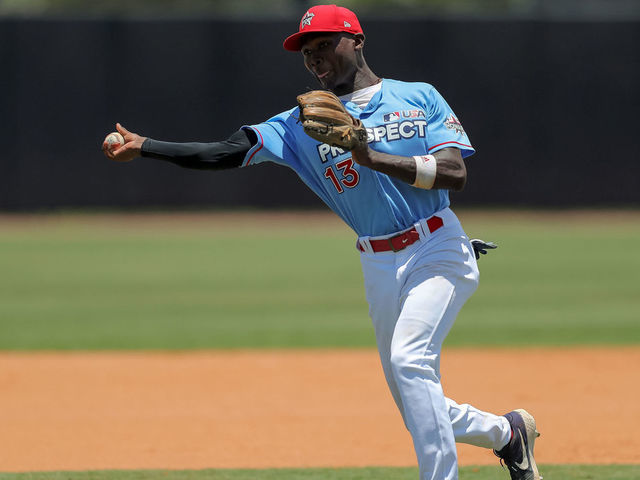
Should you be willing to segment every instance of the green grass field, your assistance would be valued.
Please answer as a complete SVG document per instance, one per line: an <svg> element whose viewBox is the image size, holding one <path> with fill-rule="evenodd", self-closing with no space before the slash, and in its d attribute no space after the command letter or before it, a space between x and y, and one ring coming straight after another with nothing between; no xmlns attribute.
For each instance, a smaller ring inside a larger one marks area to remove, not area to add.
<svg viewBox="0 0 640 480"><path fill-rule="evenodd" d="M353 234L343 224L298 217L296 222L281 222L273 226L263 220L253 229L249 216L241 228L205 216L197 221L120 221L109 216L57 215L36 217L25 223L5 219L0 222L0 268L5 274L0 279L0 349L182 349L203 348L358 347L374 345ZM607 223L601 219L565 221L555 214L551 221L517 211L514 215L467 215L465 226L470 235L496 241L501 247L480 260L481 286L463 310L447 341L448 346L604 344L640 343L640 215L629 214L627 219Z"/></svg>
<svg viewBox="0 0 640 480"><path fill-rule="evenodd" d="M419 472L414 468L371 468L331 469L283 469L261 470L205 470L173 471L159 470L75 472L48 472L42 473L0 474L0 480L155 480L159 479L176 480L415 480ZM619 465L593 466L573 465L569 466L548 465L541 468L545 480L636 480L640 477L640 465ZM460 480L505 480L509 478L508 473L494 467L462 467L459 473Z"/></svg>

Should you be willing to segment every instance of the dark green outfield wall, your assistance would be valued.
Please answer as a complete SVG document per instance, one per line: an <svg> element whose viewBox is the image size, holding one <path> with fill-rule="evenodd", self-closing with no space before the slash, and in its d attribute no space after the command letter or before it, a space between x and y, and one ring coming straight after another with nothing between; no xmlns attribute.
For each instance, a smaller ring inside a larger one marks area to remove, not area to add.
<svg viewBox="0 0 640 480"><path fill-rule="evenodd" d="M304 69L299 56L281 50L281 41L296 26L284 21L259 22L199 20L154 21L58 20L1 20L0 33L0 210L23 210L64 207L106 206L111 207L255 206L259 207L318 206L320 202L284 167L266 166L221 173L188 171L147 159L122 166L105 161L99 150L102 138L117 120L144 135L169 140L215 140L224 138L245 123L256 123L294 105L296 94L316 85ZM640 159L637 152L640 98L640 24L636 22L592 23L513 21L506 22L363 20L369 65L382 77L426 81L437 87L457 112L479 153L468 162L469 180L466 190L454 198L456 204L554 206L640 204Z"/></svg>

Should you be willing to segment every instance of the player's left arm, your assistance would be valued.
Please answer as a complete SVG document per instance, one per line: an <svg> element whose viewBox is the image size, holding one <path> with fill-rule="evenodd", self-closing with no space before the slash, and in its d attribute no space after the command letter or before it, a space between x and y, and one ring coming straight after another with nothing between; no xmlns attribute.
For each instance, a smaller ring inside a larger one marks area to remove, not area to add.
<svg viewBox="0 0 640 480"><path fill-rule="evenodd" d="M411 184L416 181L417 167L416 160L412 157L399 156L375 151L366 146L362 148L352 150L352 158L356 163L381 172ZM436 174L432 189L444 189L456 191L462 190L465 186L467 174L461 152L458 148L450 147L439 150L433 154L436 161Z"/></svg>

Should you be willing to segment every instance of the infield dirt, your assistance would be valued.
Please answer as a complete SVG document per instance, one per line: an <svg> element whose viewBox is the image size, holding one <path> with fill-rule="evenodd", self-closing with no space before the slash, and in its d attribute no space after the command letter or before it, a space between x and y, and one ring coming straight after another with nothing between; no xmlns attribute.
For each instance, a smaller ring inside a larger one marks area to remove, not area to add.
<svg viewBox="0 0 640 480"><path fill-rule="evenodd" d="M168 468L181 469L388 465L410 466L415 464L411 443L384 383L376 352L370 350L250 351L167 353L0 353L0 471ZM445 350L442 366L444 391L457 401L500 414L522 406L535 414L542 435L536 445L538 463L639 463L640 384L637 380L640 347L500 350L460 349ZM497 461L490 451L459 444L460 464L492 464Z"/></svg>

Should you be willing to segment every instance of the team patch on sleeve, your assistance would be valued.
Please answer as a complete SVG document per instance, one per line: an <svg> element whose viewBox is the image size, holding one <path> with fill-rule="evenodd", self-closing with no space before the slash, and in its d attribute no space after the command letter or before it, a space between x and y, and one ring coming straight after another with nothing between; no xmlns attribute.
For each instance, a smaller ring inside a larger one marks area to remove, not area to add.
<svg viewBox="0 0 640 480"><path fill-rule="evenodd" d="M454 130L456 133L467 136L459 120L453 114L449 114L448 118L447 119L444 123L447 129Z"/></svg>

